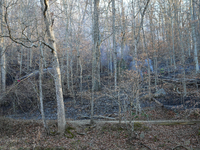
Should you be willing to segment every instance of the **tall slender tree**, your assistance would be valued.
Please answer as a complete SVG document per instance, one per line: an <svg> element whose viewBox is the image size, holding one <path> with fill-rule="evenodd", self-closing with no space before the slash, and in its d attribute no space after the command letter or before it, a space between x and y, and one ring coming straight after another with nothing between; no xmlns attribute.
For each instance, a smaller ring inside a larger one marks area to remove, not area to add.
<svg viewBox="0 0 200 150"><path fill-rule="evenodd" d="M6 88L6 55L5 50L6 50L5 46L6 48L4 37L2 37L0 38L1 48L0 46L1 50L1 87L3 92L5 92ZM4 25L5 21L4 18L4 14L6 5L4 4L6 4L6 0L2 0L0 3L0 7L1 21L0 34L3 35L4 35L5 31L3 30L5 30Z"/></svg>
<svg viewBox="0 0 200 150"><path fill-rule="evenodd" d="M97 0L94 0L94 9L93 14L94 12L93 29L93 45L94 43L92 54L92 92L91 109L91 122L92 124L94 120L93 119L93 114L94 98L94 91L99 90L100 86L100 81L98 77L98 71L101 71L99 70L98 69L98 64L100 63L99 60L100 43L99 34L99 2L101 1Z"/></svg>
<svg viewBox="0 0 200 150"><path fill-rule="evenodd" d="M116 19L115 10L115 0L112 0L112 26L113 40L113 46L114 60L114 78L115 92L117 89L117 58L116 43L116 38L115 40L116 36L115 38L116 34L115 25L115 17Z"/></svg>
<svg viewBox="0 0 200 150"><path fill-rule="evenodd" d="M58 127L58 131L60 134L64 134L66 122L65 119L65 111L63 99L62 85L61 80L61 75L60 68L59 64L57 47L56 46L54 33L53 28L53 23L50 16L50 10L49 0L43 0L45 1L40 0L40 1L42 8L43 18L45 23L48 41L49 42L49 46L51 49L51 50L53 57L53 61L54 77L55 84L56 90L57 108L57 113Z"/></svg>
<svg viewBox="0 0 200 150"><path fill-rule="evenodd" d="M197 38L195 29L196 23L196 13L195 9L194 0L190 0L190 7L191 21L192 29L192 33L194 48L194 59L196 67L196 72L200 71L199 70L198 56L197 43Z"/></svg>

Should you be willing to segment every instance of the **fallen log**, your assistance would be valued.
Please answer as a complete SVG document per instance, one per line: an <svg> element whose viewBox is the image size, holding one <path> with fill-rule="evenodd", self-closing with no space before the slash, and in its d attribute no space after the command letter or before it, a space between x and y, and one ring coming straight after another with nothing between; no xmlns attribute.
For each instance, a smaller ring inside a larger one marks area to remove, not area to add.
<svg viewBox="0 0 200 150"><path fill-rule="evenodd" d="M190 125L191 124L200 124L200 120L147 120L149 121L143 120L135 120L130 122L133 123L150 124L167 125L172 125L177 124L181 125L186 124ZM2 117L0 117L0 123L4 120L20 122L24 122L28 123L29 122L33 123L34 122L39 123L41 122L42 124L42 120L35 120L31 119L27 120L19 119L14 119ZM67 125L68 124L70 123L76 125L89 125L91 120L89 119L85 120L66 120ZM119 120L115 120L109 121L111 120L94 120L96 124L103 124L107 123L114 124L118 124L119 122ZM52 124L57 123L57 120L46 120L48 124ZM129 122L131 121L124 121L124 120L120 122L123 124L131 123Z"/></svg>
<svg viewBox="0 0 200 150"><path fill-rule="evenodd" d="M116 120L116 118L110 117L99 115L94 115L93 118L96 119L101 119L112 120ZM80 117L78 118L83 119L91 119L91 117L90 116L86 116L80 115Z"/></svg>
<svg viewBox="0 0 200 150"><path fill-rule="evenodd" d="M157 79L167 82L177 84L182 84L182 82L184 79L182 78L175 78L163 77L161 76ZM199 78L193 79L186 78L185 77L185 81L187 85L195 84L196 86L196 84L200 84L200 79Z"/></svg>
<svg viewBox="0 0 200 150"><path fill-rule="evenodd" d="M153 120L147 121L140 120L136 121L131 121L131 123L139 123L143 124L148 123L152 124L165 125L187 125L196 124L200 124L200 120ZM77 120L73 121L67 121L67 123L75 124L79 125L83 125L86 124L84 125L90 124L90 120ZM120 122L116 120L117 121L102 121L104 120L99 121L95 120L95 123L98 124L104 124L106 123L117 124ZM125 124L130 123L130 121L121 121L121 124Z"/></svg>

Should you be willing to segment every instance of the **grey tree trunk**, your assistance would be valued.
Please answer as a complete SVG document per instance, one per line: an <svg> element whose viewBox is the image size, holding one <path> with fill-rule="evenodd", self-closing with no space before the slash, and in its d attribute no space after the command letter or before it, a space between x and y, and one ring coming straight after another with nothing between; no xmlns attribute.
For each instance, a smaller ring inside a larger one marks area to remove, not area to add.
<svg viewBox="0 0 200 150"><path fill-rule="evenodd" d="M61 76L59 63L57 51L55 40L55 38L53 30L53 25L51 22L50 14L49 9L49 1L47 0L43 0L45 1L40 0L43 9L43 18L45 23L47 35L48 37L49 46L50 45L52 49L51 50L53 57L53 62L54 78L56 90L57 108L57 113L58 127L58 131L60 134L64 134L66 122L65 119L65 111L63 99L62 85L61 82Z"/></svg>
<svg viewBox="0 0 200 150"><path fill-rule="evenodd" d="M156 31L155 30L153 23L153 14L152 5L151 8L151 13L149 14L150 26L151 40L152 40L151 43L152 41L152 46L153 56L154 64L155 78L155 87L157 92L157 78L158 80L157 75L157 64L156 66L157 62L157 57L154 41L154 34L152 34Z"/></svg>
<svg viewBox="0 0 200 150"><path fill-rule="evenodd" d="M47 133L48 134L49 134L49 130L47 125L46 123L43 104L43 99L42 84L43 70L43 46L40 42L40 56L39 71L39 88L40 102L40 110L42 117L43 124L45 129Z"/></svg>
<svg viewBox="0 0 200 150"><path fill-rule="evenodd" d="M3 38L1 40L1 87L3 92L5 92L6 88L6 63L5 48L5 44Z"/></svg>
<svg viewBox="0 0 200 150"><path fill-rule="evenodd" d="M145 36L144 27L143 30L143 40L145 51L147 56L148 70L148 81L149 79L148 83L149 85L148 84L149 96L149 100L151 100L151 80L150 67L149 58L147 45Z"/></svg>
<svg viewBox="0 0 200 150"><path fill-rule="evenodd" d="M175 54L175 47L174 34L174 17L171 17L171 25L172 39L172 43L173 55L173 59L174 69L176 69L176 65Z"/></svg>
<svg viewBox="0 0 200 150"><path fill-rule="evenodd" d="M179 27L180 21L178 17L178 10L177 5L174 5L175 16L176 18L175 17L177 28L178 26L179 39L181 50L181 60L182 68L183 78L182 82L183 86L183 98L185 97L187 93L186 89L185 74L185 53L183 45L182 34L182 32L180 28L183 28L181 27L183 26ZM183 102L184 104L184 99Z"/></svg>
<svg viewBox="0 0 200 150"><path fill-rule="evenodd" d="M97 82L97 62L96 58L97 56L97 52L99 37L99 25L98 27L99 15L98 13L99 9L99 0L94 0L94 6L93 17L91 17L95 19L92 19L93 25L93 40L94 44L92 52L92 90L91 107L91 121L90 119L91 124L94 123L93 117L94 109L93 111L94 103L94 91L98 89L97 84L98 80Z"/></svg>
<svg viewBox="0 0 200 150"><path fill-rule="evenodd" d="M70 57L71 55L70 65L69 63L70 67L70 70L71 74L70 79L71 77L71 87L70 85L71 89L70 89L72 94L74 105L76 103L75 94L74 88L74 84L72 83L74 83L73 76L74 75L73 72L73 60L74 58L72 50L73 51L72 47L71 46L70 49L70 53L71 51ZM71 36L72 36L72 35L71 34Z"/></svg>
<svg viewBox="0 0 200 150"><path fill-rule="evenodd" d="M65 37L66 41L67 42L65 42L67 50L66 51L66 63L67 67L66 65L67 79L67 88L70 89L70 80L68 79L70 79L69 75L70 77L69 72L69 51L68 49L69 45L68 41L69 43L68 35L69 37L69 22L70 12L68 12L68 7L69 3L68 5L68 0L63 0L63 4L65 15L67 19L66 20L66 39Z"/></svg>
<svg viewBox="0 0 200 150"><path fill-rule="evenodd" d="M187 33L187 38L188 36L187 40L187 44L188 52L189 58L191 55L191 36L190 27L187 27L186 31ZM189 11L190 9L190 0L187 0L186 5L186 11ZM188 12L187 14L187 19L188 25L190 23L190 19L189 18L190 14Z"/></svg>
<svg viewBox="0 0 200 150"><path fill-rule="evenodd" d="M23 46L21 46L20 55L20 76L22 74L22 70L23 58L23 53L24 49L23 51Z"/></svg>
<svg viewBox="0 0 200 150"><path fill-rule="evenodd" d="M115 13L115 0L112 0L112 24L113 38L113 46L114 60L114 80L115 92L117 89L117 57L116 46L115 33L116 35L115 26L115 16L116 18Z"/></svg>
<svg viewBox="0 0 200 150"><path fill-rule="evenodd" d="M99 0L94 0L94 23L93 28L94 32L93 34L94 42L94 46L93 57L95 57L92 63L93 63L94 75L94 90L96 91L100 89L100 81L99 77L100 69L99 71L100 67L99 69L100 63L100 58L99 60L100 54L100 47L99 30Z"/></svg>
<svg viewBox="0 0 200 150"><path fill-rule="evenodd" d="M197 42L197 38L195 29L196 23L195 22L196 18L196 14L195 10L194 1L192 0L190 0L190 11L192 23L192 33L194 48L194 59L196 67L196 72L200 71L199 70L198 57Z"/></svg>
<svg viewBox="0 0 200 150"><path fill-rule="evenodd" d="M121 28L122 28L121 32L122 36L121 34L122 38L121 36L122 39L121 40L121 53L122 57L121 55L122 59L124 59L124 52L125 38L125 30L126 26L125 21L125 16L124 7L123 2L124 4L123 0L121 0L121 5L122 13L122 17L121 15L122 19L121 18L122 22L121 20L122 24L121 22L122 26Z"/></svg>
<svg viewBox="0 0 200 150"><path fill-rule="evenodd" d="M4 93L6 89L6 61L5 46L5 42L3 37L2 36L0 40L1 46L1 88ZM5 21L4 18L4 8L6 1L2 0L0 3L0 7L1 21L0 34L3 35L4 33L4 27L3 25Z"/></svg>
<svg viewBox="0 0 200 150"><path fill-rule="evenodd" d="M138 33L138 37L136 34L136 14L135 16L136 12L135 14L136 4L135 3L137 2L133 1L135 2L132 1L133 16L133 25L132 30L133 34L134 50L133 52L134 56L133 56L135 61L137 61L138 55L137 57L137 53L138 49L137 44L139 38L139 34L140 30ZM137 64L136 69L138 66L137 62L136 64L136 66Z"/></svg>
<svg viewBox="0 0 200 150"><path fill-rule="evenodd" d="M23 52L24 54L23 46L21 45L19 46L20 48L19 52L20 50L20 62L19 60L20 64L19 62L20 66L20 71L19 75L23 74L22 73L23 57ZM20 16L23 16L23 11L22 10L24 9L22 5L20 5L19 9L20 7ZM19 20L20 24L22 22L22 18L21 20L19 16ZM21 30L23 30L22 26L21 25ZM22 36L21 35L21 37L22 37Z"/></svg>
<svg viewBox="0 0 200 150"><path fill-rule="evenodd" d="M18 65L20 65L21 55L21 51L20 46L17 46L17 61Z"/></svg>
<svg viewBox="0 0 200 150"><path fill-rule="evenodd" d="M121 32L121 59L119 67L119 77L121 78L120 74L123 74L123 69L125 65L124 58L125 55L124 54L125 38L125 33L126 35L125 30L126 27L125 18L124 5L122 4L124 3L123 0L121 0L121 5L122 13L121 18L122 16L121 23L121 29L122 27ZM120 68L122 68L122 72L121 69Z"/></svg>
<svg viewBox="0 0 200 150"><path fill-rule="evenodd" d="M77 35L78 33L78 39L76 41L77 57L78 60L77 65L79 65L80 69L80 77L79 75L80 81L80 88L81 98L81 102L83 105L82 96L82 79L83 81L82 74L82 69L83 71L82 67L82 63L80 55L80 49L79 51L80 47L80 35L82 34L82 30L83 22L85 17L87 6L88 5L86 1L84 13L82 17L83 18L79 17L78 31ZM80 3L78 4L79 8L79 14L81 17L80 7Z"/></svg>

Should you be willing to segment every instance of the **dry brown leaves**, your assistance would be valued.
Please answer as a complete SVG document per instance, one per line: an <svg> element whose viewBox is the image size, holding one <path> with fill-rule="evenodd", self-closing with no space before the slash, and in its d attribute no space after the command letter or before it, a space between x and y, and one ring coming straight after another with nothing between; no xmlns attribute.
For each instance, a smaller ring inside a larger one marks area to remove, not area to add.
<svg viewBox="0 0 200 150"><path fill-rule="evenodd" d="M44 148L77 149L77 150L82 149L88 150L97 149L107 150L114 149L112 150L141 149L146 150L150 149L154 150L179 149L200 149L200 124L188 125L161 125L143 124L141 128L137 128L134 132L136 136L134 138L130 138L130 130L125 126L117 128L111 124L107 124L99 126L97 125L92 128L88 126L84 126L76 127L76 129L71 131L76 137L71 138L64 136L54 135L56 136L47 136L44 131L41 122L31 121L19 121L7 120L5 119L1 121L0 135L0 149L4 150L11 149L40 149ZM51 130L56 129L56 126L51 126ZM79 133L85 133L80 135Z"/></svg>

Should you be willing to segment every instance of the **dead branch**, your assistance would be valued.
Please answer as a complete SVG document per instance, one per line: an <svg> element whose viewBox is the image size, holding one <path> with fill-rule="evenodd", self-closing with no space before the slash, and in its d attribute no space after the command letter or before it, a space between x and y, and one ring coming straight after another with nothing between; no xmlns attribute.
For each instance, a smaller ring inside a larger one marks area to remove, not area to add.
<svg viewBox="0 0 200 150"><path fill-rule="evenodd" d="M187 150L189 149L187 148L182 145L177 145L179 146L175 146L175 147L171 149L174 150L177 148L185 148Z"/></svg>

